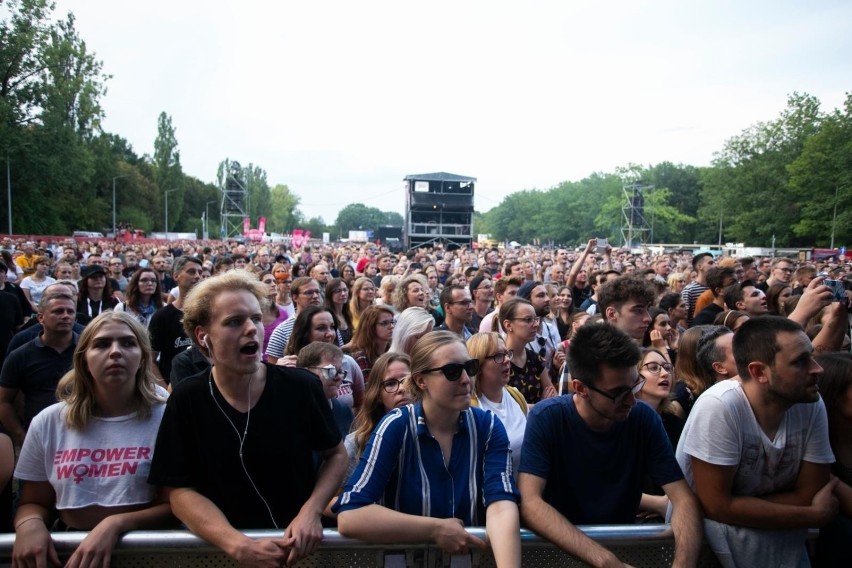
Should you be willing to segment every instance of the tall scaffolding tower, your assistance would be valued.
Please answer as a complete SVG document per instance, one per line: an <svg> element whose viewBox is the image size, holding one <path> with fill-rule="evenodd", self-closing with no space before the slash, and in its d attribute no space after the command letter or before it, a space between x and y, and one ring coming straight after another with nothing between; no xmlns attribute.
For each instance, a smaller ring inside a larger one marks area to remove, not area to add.
<svg viewBox="0 0 852 568"><path fill-rule="evenodd" d="M651 232L651 228L645 219L644 210L644 193L654 189L654 185L643 185L637 181L627 185L623 185L622 228L622 246L629 247L647 244Z"/></svg>
<svg viewBox="0 0 852 568"><path fill-rule="evenodd" d="M241 178L242 172L241 166L237 161L232 161L229 166L229 170L226 175L223 184L220 188L221 198L220 208L221 216L221 238L225 239L243 235L243 220L248 217L248 205L249 196L245 185Z"/></svg>

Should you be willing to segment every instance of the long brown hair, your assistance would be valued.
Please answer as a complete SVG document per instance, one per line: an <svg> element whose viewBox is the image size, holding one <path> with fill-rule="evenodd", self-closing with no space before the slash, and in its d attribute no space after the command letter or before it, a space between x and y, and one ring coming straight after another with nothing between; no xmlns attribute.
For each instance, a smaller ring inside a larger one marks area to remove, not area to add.
<svg viewBox="0 0 852 568"><path fill-rule="evenodd" d="M381 316L386 315L395 316L394 312L390 307L383 305L372 305L362 312L358 326L354 333L350 344L352 351L361 350L365 353L369 361L374 361L384 352L379 352L376 346L376 335L375 328Z"/></svg>
<svg viewBox="0 0 852 568"><path fill-rule="evenodd" d="M352 429L356 445L356 456L360 455L376 426L386 413L381 399L381 395L386 374L391 364L395 362L401 362L411 368L411 360L406 354L397 352L388 352L379 357L374 363L367 380L365 393L363 402L353 422ZM399 388L407 388L409 374Z"/></svg>

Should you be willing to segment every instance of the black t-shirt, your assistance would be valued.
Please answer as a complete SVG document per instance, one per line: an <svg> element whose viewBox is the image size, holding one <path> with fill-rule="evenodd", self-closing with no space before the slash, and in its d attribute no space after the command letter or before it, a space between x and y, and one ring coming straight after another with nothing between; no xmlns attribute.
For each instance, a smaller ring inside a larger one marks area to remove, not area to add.
<svg viewBox="0 0 852 568"><path fill-rule="evenodd" d="M279 528L284 529L295 517L313 491L317 475L311 453L327 451L340 443L341 437L318 379L305 370L266 365L267 377L263 393L250 413L240 413L226 402L206 372L187 379L176 386L168 401L158 434L149 479L152 485L172 487L191 487L212 501L224 514L232 526L239 529L275 528L263 501L267 502ZM240 459L241 437L245 436Z"/></svg>
<svg viewBox="0 0 852 568"><path fill-rule="evenodd" d="M583 303L593 295L593 290L590 284L583 288L572 286L573 303L576 308L580 309Z"/></svg>
<svg viewBox="0 0 852 568"><path fill-rule="evenodd" d="M7 356L0 373L0 386L7 388L20 390L24 396L24 424L28 425L34 416L47 407L57 402L55 393L57 385L61 377L73 367L73 356L79 336L75 334L70 345L61 353L46 345L37 337L13 351Z"/></svg>
<svg viewBox="0 0 852 568"><path fill-rule="evenodd" d="M185 335L182 323L183 312L172 304L168 304L153 314L149 326L149 332L151 337L153 350L160 353L158 364L159 369L163 378L168 381L171 374L171 364L174 357L191 345L191 340Z"/></svg>

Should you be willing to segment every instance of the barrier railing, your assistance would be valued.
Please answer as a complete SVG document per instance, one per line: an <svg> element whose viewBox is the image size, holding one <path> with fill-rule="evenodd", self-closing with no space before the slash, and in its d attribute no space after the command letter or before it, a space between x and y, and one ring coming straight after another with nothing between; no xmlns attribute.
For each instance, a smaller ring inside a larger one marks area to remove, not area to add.
<svg viewBox="0 0 852 568"><path fill-rule="evenodd" d="M433 544L373 545L341 536L337 531L325 530L322 544L316 553L297 564L299 568L322 567L385 567L463 568L469 566L494 567L494 560L489 551L475 551L466 556L449 556ZM111 566L123 568L179 566L189 568L208 568L237 566L234 562L220 551L187 531L138 531L126 534L116 546ZM646 567L671 566L674 555L674 543L670 527L666 525L608 525L578 527L590 537L614 552L622 561L638 568ZM544 567L586 566L528 530L521 531L523 566ZM63 560L72 553L87 533L69 532L52 534L58 553ZM1 534L0 539L0 566L10 566L15 534ZM251 538L278 537L281 531L245 531ZM485 539L485 528L474 527L466 529L475 536Z"/></svg>

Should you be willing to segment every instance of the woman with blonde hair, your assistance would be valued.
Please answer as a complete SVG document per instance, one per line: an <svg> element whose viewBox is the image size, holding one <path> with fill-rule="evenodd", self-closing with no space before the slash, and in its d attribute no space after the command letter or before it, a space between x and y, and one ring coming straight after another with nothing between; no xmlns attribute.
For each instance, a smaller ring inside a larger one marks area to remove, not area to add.
<svg viewBox="0 0 852 568"><path fill-rule="evenodd" d="M379 423L362 453L361 459L334 508L341 534L369 542L382 543L433 542L450 554L466 554L470 547L485 548L487 543L466 532L464 527L485 525L497 566L520 566L519 495L511 474L509 443L504 426L492 414L470 406L471 377L479 371L479 361L470 357L461 339L450 331L436 331L425 335L413 347L409 389L415 403L391 411Z"/></svg>
<svg viewBox="0 0 852 568"><path fill-rule="evenodd" d="M410 354L414 344L423 336L433 330L435 323L434 319L426 309L418 307L412 307L405 310L396 317L396 323L391 344L388 350L408 354Z"/></svg>
<svg viewBox="0 0 852 568"><path fill-rule="evenodd" d="M170 518L170 509L147 479L158 429L165 407L165 391L156 386L152 369L150 341L146 329L130 315L120 312L104 312L92 320L81 335L73 356L73 367L60 381L57 388L58 402L34 417L26 436L15 475L21 482L21 496L15 520L16 537L12 565L46 565L48 560L58 565L58 557L49 533L54 510L58 511L57 527L61 530L90 531L68 562L69 566L107 564L117 540L126 532L145 528L164 528Z"/></svg>
<svg viewBox="0 0 852 568"><path fill-rule="evenodd" d="M513 354L512 350L507 348L502 338L495 332L473 334L466 342L469 355L479 361L479 371L473 379L475 395L472 395L472 405L491 411L501 420L507 432L513 460L513 473L516 477L526 425L528 406L522 394L515 388L508 385Z"/></svg>
<svg viewBox="0 0 852 568"><path fill-rule="evenodd" d="M374 304L376 289L374 284L371 279L362 276L356 279L351 291L350 300L350 315L353 329L357 330L362 312L368 307Z"/></svg>

